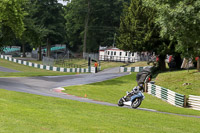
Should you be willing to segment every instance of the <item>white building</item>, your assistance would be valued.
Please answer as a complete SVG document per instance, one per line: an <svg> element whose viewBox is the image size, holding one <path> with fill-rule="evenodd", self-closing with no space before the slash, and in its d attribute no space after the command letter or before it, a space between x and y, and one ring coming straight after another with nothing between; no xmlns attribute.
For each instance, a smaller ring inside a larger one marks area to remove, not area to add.
<svg viewBox="0 0 200 133"><path fill-rule="evenodd" d="M128 51L124 51L119 49L115 47L101 47L100 45L99 50L99 60L110 61L128 62L136 62L140 60L140 57L137 52L131 53L133 52Z"/></svg>

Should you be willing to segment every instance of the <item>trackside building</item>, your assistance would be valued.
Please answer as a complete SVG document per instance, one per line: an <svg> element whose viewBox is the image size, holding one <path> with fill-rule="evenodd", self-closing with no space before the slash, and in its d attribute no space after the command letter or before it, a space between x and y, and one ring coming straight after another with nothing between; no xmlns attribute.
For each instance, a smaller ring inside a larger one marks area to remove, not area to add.
<svg viewBox="0 0 200 133"><path fill-rule="evenodd" d="M99 50L99 60L104 61L110 61L125 62L135 62L140 61L140 57L142 55L137 52L133 52L121 50L119 48L113 47L101 47L100 45Z"/></svg>

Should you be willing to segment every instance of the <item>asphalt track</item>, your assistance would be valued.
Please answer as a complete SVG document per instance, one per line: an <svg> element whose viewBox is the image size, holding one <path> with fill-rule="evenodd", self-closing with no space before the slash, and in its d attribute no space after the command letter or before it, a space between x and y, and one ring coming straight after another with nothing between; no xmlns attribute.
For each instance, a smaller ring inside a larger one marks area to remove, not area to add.
<svg viewBox="0 0 200 133"><path fill-rule="evenodd" d="M5 72L20 72L12 69L10 69L3 67L0 66L0 71Z"/></svg>
<svg viewBox="0 0 200 133"><path fill-rule="evenodd" d="M68 99L76 100L79 101L85 101L90 102L90 100L84 99L86 100L81 99L81 100L79 98L71 96L63 95L54 91L53 92L54 88L69 86L76 85L86 84L103 81L119 77L130 74L128 73L118 73L119 69L120 68L115 68L113 69L94 74L80 74L74 75L56 76L52 76L32 77L8 77L10 78L4 77L0 77L0 88L8 90L22 92L40 95L46 96L57 97Z"/></svg>
<svg viewBox="0 0 200 133"><path fill-rule="evenodd" d="M128 73L118 73L119 68L113 68L115 69L110 69L94 74L81 74L75 75L57 76L53 76L33 77L23 77L3 78L5 77L0 78L0 88L13 91L29 93L39 95L45 96L56 97L66 99L74 100L78 101L83 102L98 104L110 106L117 106L117 104L115 104L99 101L94 100L75 96L66 94L67 93L62 93L61 91L56 89L56 88L60 87L76 85L86 84L103 81L119 77L130 74ZM139 110L148 111L166 114L176 115L188 117L200 118L200 116L195 116L176 114L172 113L162 112L150 109L140 108L138 108ZM127 108L131 108L126 106L125 106Z"/></svg>

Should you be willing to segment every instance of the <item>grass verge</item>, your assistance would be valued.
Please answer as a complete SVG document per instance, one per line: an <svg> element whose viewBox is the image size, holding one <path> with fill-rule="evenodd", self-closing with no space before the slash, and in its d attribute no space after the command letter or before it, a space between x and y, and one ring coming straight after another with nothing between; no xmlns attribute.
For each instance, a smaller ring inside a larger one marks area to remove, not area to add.
<svg viewBox="0 0 200 133"><path fill-rule="evenodd" d="M128 67L139 67L150 66L154 66L151 64L148 65L146 61L142 61L140 62L132 63L127 66Z"/></svg>
<svg viewBox="0 0 200 133"><path fill-rule="evenodd" d="M88 98L103 101L117 104L118 100L124 95L125 95L126 91L130 91L136 84L136 73L131 73L133 74L122 77L114 79L96 83L84 85L80 85L76 86L65 87L66 90L65 91L66 93L71 94L78 96L84 97L85 95L86 94ZM145 94L145 99L141 105L140 107L142 108L146 108L153 109L160 111L167 112L182 114L191 115L196 115L200 116L200 111L197 111L190 109L176 107L162 100L148 94Z"/></svg>
<svg viewBox="0 0 200 133"><path fill-rule="evenodd" d="M200 127L198 123L200 123L200 119L178 116L156 113L143 111L124 108L107 106L85 103L74 101L57 98L50 97L46 97L18 92L14 92L0 89L0 132L3 133L39 133L92 133L96 132L113 133L119 133L123 132L130 133L151 133L149 132L158 133L164 132L169 133L173 132L178 133L186 133L191 132L196 133L200 131Z"/></svg>
<svg viewBox="0 0 200 133"><path fill-rule="evenodd" d="M200 72L197 72L197 70L190 70L189 72L186 70L181 70L183 71L179 71L169 72L161 73L157 76L155 80L157 85L159 85L174 91L185 95L191 95L189 94L195 95L199 95L200 97ZM188 85L184 85L184 83L192 83Z"/></svg>

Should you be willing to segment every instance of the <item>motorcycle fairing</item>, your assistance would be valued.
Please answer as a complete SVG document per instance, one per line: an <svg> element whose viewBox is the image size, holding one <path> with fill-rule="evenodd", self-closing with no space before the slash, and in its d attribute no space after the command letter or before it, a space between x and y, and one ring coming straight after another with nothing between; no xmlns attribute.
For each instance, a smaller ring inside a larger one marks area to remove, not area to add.
<svg viewBox="0 0 200 133"><path fill-rule="evenodd" d="M137 92L139 93L133 95L132 97L131 95L131 101L132 103L134 99L139 98L143 98L144 100L144 96L141 92Z"/></svg>

